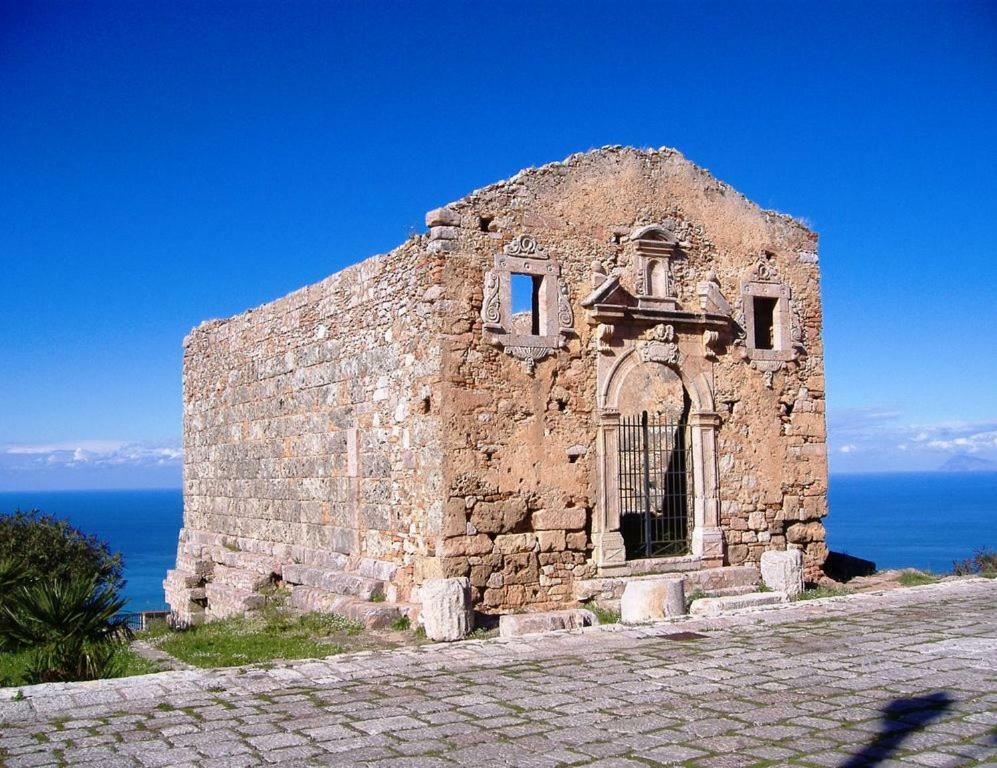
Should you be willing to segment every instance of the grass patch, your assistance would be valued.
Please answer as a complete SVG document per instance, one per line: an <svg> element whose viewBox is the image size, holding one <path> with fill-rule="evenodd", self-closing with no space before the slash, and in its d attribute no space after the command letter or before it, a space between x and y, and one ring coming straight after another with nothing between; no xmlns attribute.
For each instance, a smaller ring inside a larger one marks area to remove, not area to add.
<svg viewBox="0 0 997 768"><path fill-rule="evenodd" d="M396 631L408 631L411 627L411 622L408 616L400 616L391 623L391 628Z"/></svg>
<svg viewBox="0 0 997 768"><path fill-rule="evenodd" d="M361 629L358 625L341 617L321 614L307 614L296 618L254 617L238 616L212 622L186 630L168 633L149 640L170 655L182 661L202 668L234 666L283 659L317 658L340 653L345 649L332 637L338 634L346 636L358 633Z"/></svg>
<svg viewBox="0 0 997 768"><path fill-rule="evenodd" d="M813 588L805 589L804 592L795 598L797 601L823 598L828 597L835 597L850 594L850 590L844 589L818 586Z"/></svg>
<svg viewBox="0 0 997 768"><path fill-rule="evenodd" d="M597 618L600 625L611 624L617 624L620 620L620 612L606 609L595 603L588 603L584 607L591 611Z"/></svg>
<svg viewBox="0 0 997 768"><path fill-rule="evenodd" d="M901 586L908 587L932 584L938 582L938 577L932 574L913 570L911 571L906 571L899 575L898 582Z"/></svg>
<svg viewBox="0 0 997 768"><path fill-rule="evenodd" d="M482 626L478 626L467 637L466 639L477 640L493 638L498 636L498 628L494 626L490 628Z"/></svg>
<svg viewBox="0 0 997 768"><path fill-rule="evenodd" d="M276 601L257 615L235 616L177 632L164 626L153 626L139 637L181 661L204 668L259 664L271 661L326 657L348 650L390 646L376 636L365 632L362 624L338 615L314 612L301 615L291 614Z"/></svg>
<svg viewBox="0 0 997 768"><path fill-rule="evenodd" d="M161 667L153 662L142 657L126 646L121 646L114 653L106 678L119 678L147 674L161 671ZM0 687L19 686L31 684L28 675L28 671L30 660L30 650L19 653L0 653Z"/></svg>
<svg viewBox="0 0 997 768"><path fill-rule="evenodd" d="M370 602L375 603L382 603L386 601L386 595L384 593L375 595L370 598Z"/></svg>

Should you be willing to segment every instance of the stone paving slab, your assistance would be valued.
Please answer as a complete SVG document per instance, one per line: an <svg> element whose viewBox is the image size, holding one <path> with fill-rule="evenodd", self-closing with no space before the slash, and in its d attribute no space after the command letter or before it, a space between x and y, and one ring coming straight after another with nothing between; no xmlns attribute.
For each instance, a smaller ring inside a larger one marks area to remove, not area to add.
<svg viewBox="0 0 997 768"><path fill-rule="evenodd" d="M938 766L997 765L997 581L969 579L913 588L775 606L722 617L663 622L648 626L588 628L534 636L362 653L262 667L167 672L138 678L22 688L24 699L14 701L12 689L0 691L0 763L4 766L131 766L367 766L373 768L452 768L456 766L591 766L601 768L645 768L649 766Z"/></svg>

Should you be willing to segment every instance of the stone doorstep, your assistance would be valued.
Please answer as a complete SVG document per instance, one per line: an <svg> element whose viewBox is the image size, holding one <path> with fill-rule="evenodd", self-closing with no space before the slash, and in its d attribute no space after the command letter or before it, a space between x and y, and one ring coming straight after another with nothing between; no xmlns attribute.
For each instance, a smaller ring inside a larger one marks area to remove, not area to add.
<svg viewBox="0 0 997 768"><path fill-rule="evenodd" d="M753 565L727 566L697 570L635 576L607 576L575 581L573 589L573 596L581 602L593 599L600 603L619 601L627 582L653 579L665 577L682 577L685 582L686 595L691 595L698 590L713 596L727 596L749 593L757 590L760 576L758 569Z"/></svg>
<svg viewBox="0 0 997 768"><path fill-rule="evenodd" d="M283 566L283 579L287 584L311 587L342 595L347 595L367 601L385 594L385 585L383 581L369 578L354 573L310 567L297 564L291 564Z"/></svg>
<svg viewBox="0 0 997 768"><path fill-rule="evenodd" d="M693 601L689 611L692 616L712 617L733 612L769 606L785 604L790 601L786 592L774 591L769 592L757 592L735 596L703 598Z"/></svg>

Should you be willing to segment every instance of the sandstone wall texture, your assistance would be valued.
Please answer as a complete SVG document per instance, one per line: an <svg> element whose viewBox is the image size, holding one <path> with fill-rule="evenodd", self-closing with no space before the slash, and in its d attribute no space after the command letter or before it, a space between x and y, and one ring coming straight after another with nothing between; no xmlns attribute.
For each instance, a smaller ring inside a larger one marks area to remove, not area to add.
<svg viewBox="0 0 997 768"><path fill-rule="evenodd" d="M607 332L580 304L599 282L617 277L623 290L640 294L632 233L644 225L663 224L680 241L681 258L671 259L670 290L677 308L700 310L704 284L712 284L729 304L731 332L707 350L701 337L679 332L675 346L712 392L717 416L716 473L724 556L703 559L706 565L756 565L766 549L801 548L809 581L818 579L826 551L822 519L826 513L826 459L820 293L815 234L788 216L762 210L675 151L608 147L516 175L427 215L429 231L394 250L241 316L202 324L184 342L185 527L178 564L187 588L211 583L188 576L222 547L292 563L319 562L376 577L387 583L389 600L418 600L418 584L428 577L468 576L477 608L494 613L568 605L577 582L600 575L593 553L593 524L600 505L598 363ZM486 276L503 250L523 235L531 236L559 266L569 313L560 315L559 347L527 360L494 342L482 320ZM759 270L790 297L783 319L794 352L776 363L751 356L741 292Z"/></svg>
<svg viewBox="0 0 997 768"><path fill-rule="evenodd" d="M413 559L427 553L429 535L441 520L438 389L442 353L437 320L447 311L438 283L443 259L427 252L416 239L387 254L369 259L323 281L231 319L202 323L184 342L184 451L185 540L193 558L218 560L219 547L245 551L288 563L314 563L328 567L360 567L372 576L390 577L407 591ZM194 532L217 534L209 542Z"/></svg>

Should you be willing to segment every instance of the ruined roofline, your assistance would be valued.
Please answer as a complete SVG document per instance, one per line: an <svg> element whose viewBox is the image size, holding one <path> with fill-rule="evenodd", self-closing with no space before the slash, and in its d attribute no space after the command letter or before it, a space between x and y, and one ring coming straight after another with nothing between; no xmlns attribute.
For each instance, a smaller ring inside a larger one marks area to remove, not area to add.
<svg viewBox="0 0 997 768"><path fill-rule="evenodd" d="M541 176L559 169L575 167L590 159L614 155L630 154L647 159L674 158L700 175L706 184L712 184L725 193L734 195L756 211L768 217L781 220L813 235L817 235L801 218L779 211L764 208L726 182L716 177L707 169L690 160L679 150L671 147L641 148L625 145L604 145L604 146L570 154L562 160L522 169L512 176L474 190L463 197L441 206L441 208L457 210L466 206L473 206L480 197L504 191L521 183L528 178Z"/></svg>
<svg viewBox="0 0 997 768"><path fill-rule="evenodd" d="M630 154L647 159L674 159L690 168L701 177L704 184L714 186L726 194L732 194L754 210L766 216L799 228L811 234L816 234L800 220L788 214L763 208L727 183L717 178L706 169L687 159L679 150L663 146L657 149L649 148L644 149L621 145L607 145L602 147L574 153L559 161L553 161L537 167L527 167L508 177L472 191L463 197L432 210L427 215L427 229L430 215L442 210L459 211L464 208L473 207L479 198L502 192L522 183L528 179L542 176L560 169L580 166L585 161L623 154ZM426 241L427 233L416 233L389 251L371 255L350 264L324 278L231 316L202 321L187 334L183 343L186 348L196 333L206 331L240 319L262 310L277 302L283 301L316 285L343 278L348 271L359 268L378 259L389 257L408 247Z"/></svg>

